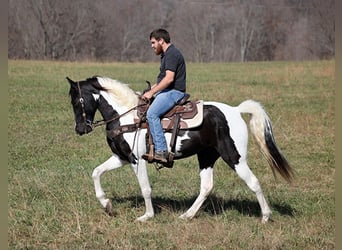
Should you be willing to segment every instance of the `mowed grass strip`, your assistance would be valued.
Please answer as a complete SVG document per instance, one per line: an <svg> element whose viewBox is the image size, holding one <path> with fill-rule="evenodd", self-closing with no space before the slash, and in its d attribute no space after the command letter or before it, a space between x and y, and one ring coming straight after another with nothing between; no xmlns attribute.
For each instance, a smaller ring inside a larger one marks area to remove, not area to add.
<svg viewBox="0 0 342 250"><path fill-rule="evenodd" d="M192 98L223 102L234 106L247 99L253 99L262 103L272 120L276 142L295 170L296 178L291 185L279 178L275 180L271 171L252 138L249 145L249 165L259 179L273 212L272 221L264 226L260 221L260 210L255 196L227 165L220 159L215 166L214 189L195 218L190 221L183 221L177 218L192 204L199 192L199 174L196 156L176 162L173 169L163 169L158 172L149 164L149 173L156 216L146 223L138 223L134 220L144 213L144 204L137 181L129 166L103 174L102 183L107 196L112 199L116 217L110 217L105 214L95 196L91 175L94 168L110 157L110 150L106 144L104 128L98 128L90 134L80 137L75 134L73 114L68 93L69 87L65 77L79 80L95 75L103 75L128 83L133 90L142 91L146 86L145 80L155 81L159 66L157 63L108 63L74 62L20 61L8 60L9 95L8 160L8 248L13 249L335 249L335 221L335 162L334 158L335 150L334 134L335 130L335 61L279 62L187 64L188 91Z"/></svg>

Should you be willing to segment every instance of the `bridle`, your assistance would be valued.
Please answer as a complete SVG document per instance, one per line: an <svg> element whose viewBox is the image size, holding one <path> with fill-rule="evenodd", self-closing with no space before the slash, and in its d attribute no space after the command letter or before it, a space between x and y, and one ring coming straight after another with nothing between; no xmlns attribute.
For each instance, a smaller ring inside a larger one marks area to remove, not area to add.
<svg viewBox="0 0 342 250"><path fill-rule="evenodd" d="M84 125L85 129L85 133L87 133L87 127L89 127L92 131L93 129L92 121L87 119L86 116L84 103L84 99L83 99L81 90L79 81L78 80L77 84L79 95L79 101L81 105L82 111L83 122L85 126Z"/></svg>

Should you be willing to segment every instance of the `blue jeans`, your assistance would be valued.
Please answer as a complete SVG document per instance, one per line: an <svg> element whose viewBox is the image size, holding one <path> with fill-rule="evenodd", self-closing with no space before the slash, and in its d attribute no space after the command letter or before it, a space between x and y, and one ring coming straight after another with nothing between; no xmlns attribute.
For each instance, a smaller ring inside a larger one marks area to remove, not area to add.
<svg viewBox="0 0 342 250"><path fill-rule="evenodd" d="M167 145L161 123L161 116L168 112L177 102L183 98L185 93L174 89L170 90L164 90L160 92L156 95L154 100L148 110L146 118L147 118L154 145L155 145L155 151L159 152L162 151L167 151Z"/></svg>

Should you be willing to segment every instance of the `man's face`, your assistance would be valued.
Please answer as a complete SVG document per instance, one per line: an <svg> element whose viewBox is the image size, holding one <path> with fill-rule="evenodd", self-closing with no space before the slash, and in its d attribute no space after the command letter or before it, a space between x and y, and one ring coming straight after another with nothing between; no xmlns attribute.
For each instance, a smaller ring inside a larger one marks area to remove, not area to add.
<svg viewBox="0 0 342 250"><path fill-rule="evenodd" d="M162 44L163 40L162 39L156 40L153 36L150 41L151 41L151 46L153 49L156 55L160 55L163 51L162 48Z"/></svg>

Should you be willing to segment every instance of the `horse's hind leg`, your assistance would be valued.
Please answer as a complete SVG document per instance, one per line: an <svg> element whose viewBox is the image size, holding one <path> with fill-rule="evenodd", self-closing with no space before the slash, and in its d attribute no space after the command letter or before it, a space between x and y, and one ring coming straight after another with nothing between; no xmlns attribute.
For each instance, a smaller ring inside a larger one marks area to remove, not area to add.
<svg viewBox="0 0 342 250"><path fill-rule="evenodd" d="M254 174L252 172L246 162L247 161L240 161L240 163L235 166L236 173L244 180L249 188L255 193L261 209L262 215L262 223L266 223L269 219L272 213L263 194L261 187L258 180Z"/></svg>
<svg viewBox="0 0 342 250"><path fill-rule="evenodd" d="M180 216L181 219L192 219L196 214L202 205L203 203L207 198L213 187L213 168L209 167L211 168L203 169L202 169L200 173L201 181L200 189L200 193L199 195L193 204L185 213Z"/></svg>
<svg viewBox="0 0 342 250"><path fill-rule="evenodd" d="M200 175L201 180L200 187L200 192L198 196L193 204L185 213L180 216L181 219L192 219L196 214L210 193L213 187L213 167L215 162L218 158L219 156L215 150L210 152L202 152L199 156L198 154L198 158L200 165L200 170L201 168Z"/></svg>

